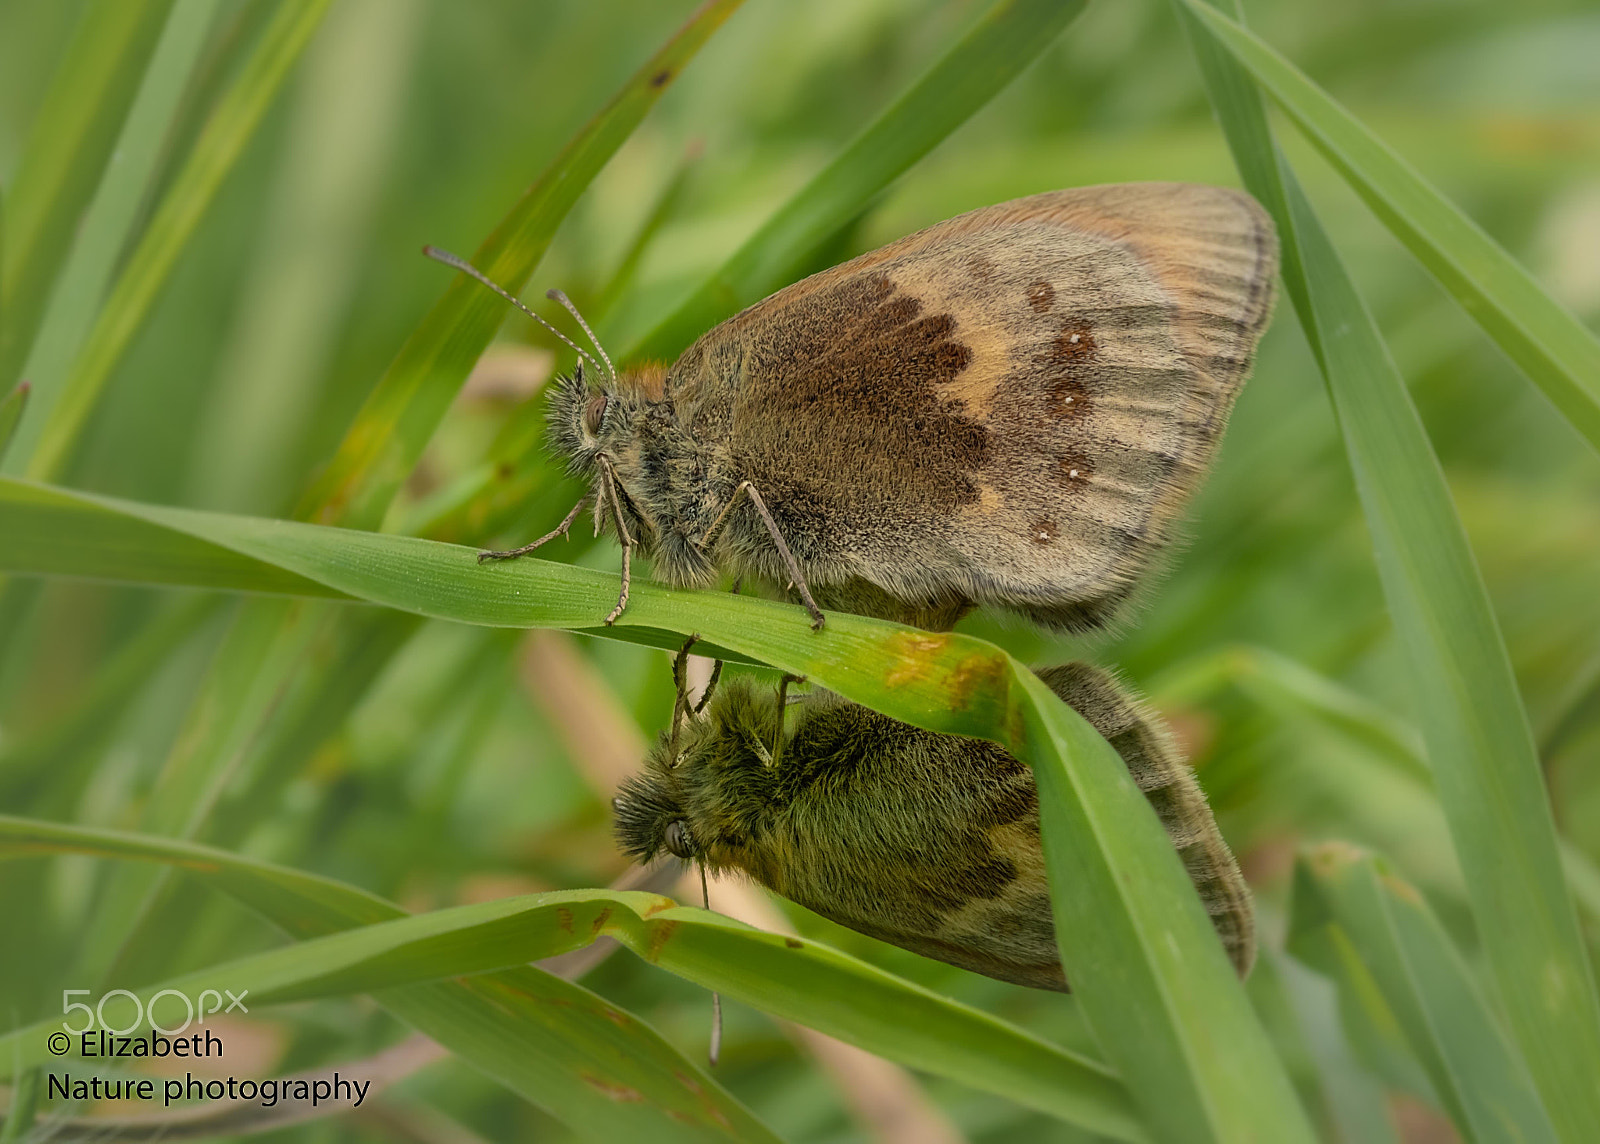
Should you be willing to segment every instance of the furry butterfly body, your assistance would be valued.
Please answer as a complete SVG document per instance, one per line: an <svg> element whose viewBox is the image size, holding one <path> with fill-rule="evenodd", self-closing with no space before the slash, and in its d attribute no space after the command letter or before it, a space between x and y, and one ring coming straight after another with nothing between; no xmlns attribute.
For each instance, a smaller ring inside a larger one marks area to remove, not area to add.
<svg viewBox="0 0 1600 1144"><path fill-rule="evenodd" d="M595 479L597 511L609 509L620 538L651 555L656 576L673 586L708 586L723 572L795 585L806 601L943 629L976 604L1011 609L1052 628L1091 629L1111 618L1171 536L1173 523L1213 452L1271 309L1278 245L1268 216L1241 191L1152 182L1045 193L961 215L783 289L702 335L673 365L625 372L592 391L581 370L558 390L552 412L553 440L577 472Z"/></svg>
<svg viewBox="0 0 1600 1144"><path fill-rule="evenodd" d="M1067 989L1056 945L1040 841L1037 793L1030 769L993 743L923 731L823 692L803 697L773 762L781 721L776 697L742 678L716 691L704 715L685 726L676 752L666 736L651 754L644 773L624 784L615 803L619 844L645 863L665 851L703 862L712 870L740 870L774 891L840 924L912 951L996 978L1043 989ZM1159 814L1237 968L1247 973L1255 951L1251 897L1188 766L1179 759L1158 720L1105 673L1084 663L1041 670L1040 677L1109 740Z"/></svg>

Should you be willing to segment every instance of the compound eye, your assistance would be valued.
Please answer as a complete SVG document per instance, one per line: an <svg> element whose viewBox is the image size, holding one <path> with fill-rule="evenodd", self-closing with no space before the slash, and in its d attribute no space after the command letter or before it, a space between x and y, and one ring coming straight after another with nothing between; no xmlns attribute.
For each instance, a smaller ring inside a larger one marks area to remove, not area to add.
<svg viewBox="0 0 1600 1144"><path fill-rule="evenodd" d="M682 859L689 859L693 857L693 848L686 824L681 820L675 820L667 825L664 834L664 839L667 849L675 856Z"/></svg>
<svg viewBox="0 0 1600 1144"><path fill-rule="evenodd" d="M582 420L584 429L591 437L599 433L609 399L606 394L597 394L588 401L584 411Z"/></svg>

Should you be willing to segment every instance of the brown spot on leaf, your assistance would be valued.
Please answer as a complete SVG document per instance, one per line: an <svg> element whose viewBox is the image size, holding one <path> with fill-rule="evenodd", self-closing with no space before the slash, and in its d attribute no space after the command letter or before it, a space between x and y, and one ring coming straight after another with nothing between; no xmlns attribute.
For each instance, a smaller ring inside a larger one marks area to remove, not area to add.
<svg viewBox="0 0 1600 1144"><path fill-rule="evenodd" d="M663 69L652 76L650 82L652 87L659 89L663 87L669 82L672 77L672 73L670 69Z"/></svg>
<svg viewBox="0 0 1600 1144"><path fill-rule="evenodd" d="M803 942L794 938L785 938L785 944L787 948L794 949L799 949L803 948Z"/></svg>
<svg viewBox="0 0 1600 1144"><path fill-rule="evenodd" d="M674 920L668 920L653 924L651 928L649 949L647 959L653 963L657 961L661 950L670 939L680 923Z"/></svg>
<svg viewBox="0 0 1600 1144"><path fill-rule="evenodd" d="M1031 307L1036 313L1044 313L1050 311L1055 299L1055 290L1049 282L1041 279L1035 282L1028 288L1026 296Z"/></svg>
<svg viewBox="0 0 1600 1144"><path fill-rule="evenodd" d="M634 1088L603 1078L588 1072L581 1072L580 1076L584 1083L611 1101L619 1103L642 1103L645 1099L644 1095Z"/></svg>
<svg viewBox="0 0 1600 1144"><path fill-rule="evenodd" d="M676 908L677 904L673 899L658 895L652 903L641 916L647 919L658 913L662 912L668 909Z"/></svg>
<svg viewBox="0 0 1600 1144"><path fill-rule="evenodd" d="M628 1028L631 1023L629 1016L621 1011L605 1006L600 1009L600 1015L620 1028Z"/></svg>
<svg viewBox="0 0 1600 1144"><path fill-rule="evenodd" d="M930 672L930 660L949 646L950 635L941 633L922 633L907 632L894 635L888 641L890 651L899 657L899 662L886 675L884 681L888 687L898 687L924 677Z"/></svg>
<svg viewBox="0 0 1600 1144"><path fill-rule="evenodd" d="M574 932L574 921L573 914L570 908L563 906L557 907L557 916L558 926L565 932L570 934Z"/></svg>
<svg viewBox="0 0 1600 1144"><path fill-rule="evenodd" d="M597 936L601 931L610 918L612 911L610 906L603 908L596 916L591 924L591 936Z"/></svg>
<svg viewBox="0 0 1600 1144"><path fill-rule="evenodd" d="M963 658L951 673L952 705L955 709L965 709L971 706L973 699L985 692L993 691L1003 699L1003 691L1009 668L1005 655L986 652L977 652Z"/></svg>

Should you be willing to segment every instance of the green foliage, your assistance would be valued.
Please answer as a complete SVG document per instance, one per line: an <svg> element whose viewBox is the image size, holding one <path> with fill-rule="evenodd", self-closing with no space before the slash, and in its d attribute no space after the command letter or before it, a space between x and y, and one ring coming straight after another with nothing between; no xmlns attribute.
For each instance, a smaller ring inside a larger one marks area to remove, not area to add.
<svg viewBox="0 0 1600 1144"><path fill-rule="evenodd" d="M288 1128L245 1106L225 1130L355 1140L387 1138L382 1114L505 1138L894 1139L867 1110L888 1093L976 1140L1395 1141L1430 1119L1470 1140L1589 1140L1600 1136L1600 1015L1590 958L1600 923L1600 650L1597 345L1600 287L1577 252L1593 222L1593 16L1473 3L1443 11L1277 6L1255 32L1199 0L1120 5L915 0L424 6L422 0L254 5L94 3L0 9L11 74L0 88L0 167L7 203L0 357L0 450L0 542L0 918L29 940L0 943L0 1055L13 1079L4 1139L23 1139L33 1103L72 1133L104 1132L41 1090L61 990L250 988L265 1075L369 1067L414 1029L450 1050L349 1115ZM415 254L424 241L463 249L508 287L563 285L608 342L669 356L710 323L794 277L961 210L1055 186L1153 177L1228 182L1239 177L1279 221L1287 294L1181 556L1125 630L1086 652L1125 669L1172 718L1259 896L1267 950L1248 988L1240 987L1161 828L1107 745L1025 668L1086 654L1081 645L972 618L947 637L836 613L820 634L788 603L636 584L614 629L615 546L579 538L513 564L478 566L474 547L544 533L580 493L542 453L539 383L557 346L480 289ZM1069 996L1035 994L913 957L794 910L790 939L615 884L606 790L671 713L667 655L691 632L735 671L785 670L922 727L997 740L1034 766ZM917 1071L873 1094L786 1023L807 1025ZM701 1067L707 988L730 1001L722 1065ZM40 370L31 402L13 384L27 361Z"/></svg>

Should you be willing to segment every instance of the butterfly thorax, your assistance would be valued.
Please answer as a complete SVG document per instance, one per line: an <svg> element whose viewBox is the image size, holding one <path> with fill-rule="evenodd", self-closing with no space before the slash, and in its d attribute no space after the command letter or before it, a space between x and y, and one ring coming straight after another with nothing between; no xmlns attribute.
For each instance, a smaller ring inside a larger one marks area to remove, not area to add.
<svg viewBox="0 0 1600 1144"><path fill-rule="evenodd" d="M670 390L663 367L655 365L625 372L598 388L587 388L581 368L557 390L550 417L554 447L568 458L570 472L591 482L600 517L614 530L606 485L607 469L614 480L618 504L632 539L653 559L657 578L674 586L708 586L718 574L704 539L738 482L697 417L697 404L681 402Z"/></svg>

